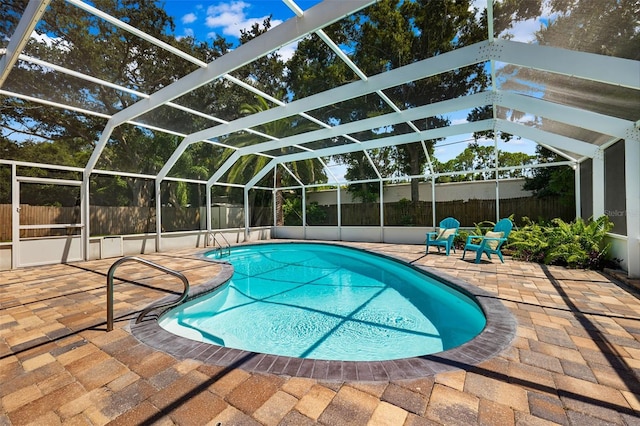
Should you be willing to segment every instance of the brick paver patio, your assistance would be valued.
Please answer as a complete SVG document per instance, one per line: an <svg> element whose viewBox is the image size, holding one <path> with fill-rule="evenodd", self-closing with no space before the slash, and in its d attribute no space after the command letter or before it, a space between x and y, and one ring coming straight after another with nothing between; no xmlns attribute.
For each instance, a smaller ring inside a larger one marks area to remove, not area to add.
<svg viewBox="0 0 640 426"><path fill-rule="evenodd" d="M475 263L460 260L460 253L447 257L434 251L425 256L423 246L385 244L349 243L430 267L476 285L503 303L517 319L517 335L511 346L496 357L476 365L459 365L460 369L417 379L376 382L344 382L256 373L228 366L217 366L187 358L178 359L138 341L130 332L130 320L147 304L166 295L166 290L181 291L178 280L135 264L125 264L119 269L115 295L115 331L106 333L106 274L114 259L0 272L0 425L96 424L265 425L395 425L470 424L499 425L523 424L640 425L640 295L600 273L512 261ZM200 259L201 249L141 256L186 274L193 286L202 285L221 271L220 266Z"/></svg>

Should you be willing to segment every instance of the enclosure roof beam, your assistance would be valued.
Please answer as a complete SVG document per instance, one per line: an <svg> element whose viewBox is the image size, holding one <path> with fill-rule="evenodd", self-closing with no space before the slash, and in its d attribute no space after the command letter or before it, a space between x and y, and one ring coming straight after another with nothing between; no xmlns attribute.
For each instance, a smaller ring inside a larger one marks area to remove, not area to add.
<svg viewBox="0 0 640 426"><path fill-rule="evenodd" d="M5 53L0 59L0 88L3 86L16 61L26 45L36 25L46 10L50 0L30 0L25 9L18 24L15 29L7 45Z"/></svg>
<svg viewBox="0 0 640 426"><path fill-rule="evenodd" d="M564 158L575 163L581 161L574 157L565 152L554 147L548 145L537 140L537 144L543 147L548 150L553 152ZM588 157L584 157L582 158L586 158Z"/></svg>
<svg viewBox="0 0 640 426"><path fill-rule="evenodd" d="M274 159L278 162L290 162L304 160L317 156L324 157L349 153L357 151L382 148L390 146L407 144L417 142L424 140L443 138L456 135L489 130L493 129L495 121L493 118L484 120L453 125L439 128L422 131L418 133L410 133L371 140L358 144L351 144L338 146L317 150L313 153L304 152L285 155Z"/></svg>
<svg viewBox="0 0 640 426"><path fill-rule="evenodd" d="M428 116L489 104L490 91L414 108L398 113L392 113L359 121L284 138L274 142L267 142L238 149L238 155L244 155L263 150L280 148L307 143L315 140L326 139L346 133L353 133L387 125L421 118ZM549 102L541 99L505 92L498 92L497 103L504 107L528 111L534 114L548 117L560 122L578 126L582 123L584 128L596 131L605 132L624 138L625 133L633 123L624 120ZM576 148L576 139L567 138L561 145L564 149L573 150L577 153L588 155L593 152L591 144L583 143L580 148ZM521 132L526 132L526 126L519 125L517 135L522 136ZM539 135L547 140L550 133ZM228 169L233 163L226 163L223 168ZM355 145L353 151L361 150ZM369 149L370 145L366 143L365 148ZM569 145L565 141L571 141Z"/></svg>
<svg viewBox="0 0 640 426"><path fill-rule="evenodd" d="M496 130L512 134L534 141L539 141L547 145L563 150L583 156L593 158L599 150L599 147L593 144L568 137L556 134L536 128L505 120L498 119L496 125Z"/></svg>
<svg viewBox="0 0 640 426"><path fill-rule="evenodd" d="M546 100L525 95L501 91L497 91L496 103L506 108L513 109L538 116L548 118L563 123L600 133L606 134L620 138L625 138L629 129L633 128L634 123L630 121L593 112L578 108L546 101Z"/></svg>
<svg viewBox="0 0 640 426"><path fill-rule="evenodd" d="M422 139L436 139L456 135L494 129L521 136L535 141L539 140L552 146L592 157L599 148L591 144L537 129L503 120L486 119L481 121L460 124L423 131L418 134L412 133L367 141L360 145L351 144L317 150L314 155L321 156L329 156L349 153L363 149L373 149L399 145L416 142ZM279 162L287 162L303 160L314 157L309 152L286 155L273 160Z"/></svg>
<svg viewBox="0 0 640 426"><path fill-rule="evenodd" d="M304 15L304 11L292 0L282 0L298 17L302 17Z"/></svg>
<svg viewBox="0 0 640 426"><path fill-rule="evenodd" d="M280 166L284 168L288 173L299 185L303 187L305 186L300 180L290 169L286 164L282 163L280 163Z"/></svg>
<svg viewBox="0 0 640 426"><path fill-rule="evenodd" d="M507 167L502 167L486 169L471 169L459 171L436 173L433 174L434 177L449 176L464 175L471 174L488 171L492 172L496 170L501 171L510 171L526 169L539 168L566 166L572 166L576 163L569 161L556 161L551 163L537 164L530 164ZM508 179L500 179L501 181L513 179L512 177ZM493 178L490 180L494 180Z"/></svg>
<svg viewBox="0 0 640 426"><path fill-rule="evenodd" d="M408 109L400 112L394 112L361 120L291 136L272 142L264 142L238 149L241 154L246 154L264 150L277 149L308 143L318 140L327 139L345 134L350 134L414 120L424 119L426 117L464 110L486 105L491 103L492 95L489 91L475 94Z"/></svg>
<svg viewBox="0 0 640 426"><path fill-rule="evenodd" d="M15 165L21 167L28 167L48 169L55 170L61 170L73 172L80 172L80 173L84 170L81 168L70 166L55 165L49 164L28 162L22 161L0 159L0 164L9 165Z"/></svg>
<svg viewBox="0 0 640 426"><path fill-rule="evenodd" d="M208 180L207 184L210 186L218 181L235 163L241 156L241 155L238 151L234 151L231 155L214 173Z"/></svg>
<svg viewBox="0 0 640 426"><path fill-rule="evenodd" d="M83 114L107 119L108 120L111 116L107 114L72 106L67 104L63 104L56 102L16 93L0 89L0 95L4 95L9 97L13 97L35 103L76 112ZM187 136L183 133L181 133L155 126L130 120L126 123L152 130L155 130L182 137ZM223 146L225 145L214 142L208 141L210 143Z"/></svg>
<svg viewBox="0 0 640 426"><path fill-rule="evenodd" d="M9 97L13 97L35 103L76 112L87 115L108 119L111 117L110 115L94 111L76 107L70 105L46 100L3 90L0 89L0 95L4 95ZM126 123L136 126L142 127L151 130L159 131L165 133L185 138L186 134L155 126L130 120ZM212 141L205 141L208 143L226 148L235 149L224 144ZM95 169L91 169L93 172Z"/></svg>
<svg viewBox="0 0 640 426"><path fill-rule="evenodd" d="M140 178L144 179L155 180L157 176L147 174L135 173L121 171L115 170L108 170L94 169L91 174L100 175L105 175L123 177Z"/></svg>
<svg viewBox="0 0 640 426"><path fill-rule="evenodd" d="M640 61L576 51L554 47L531 44L500 39L494 41L492 46L491 59L516 65L589 80L636 89L640 89Z"/></svg>
<svg viewBox="0 0 640 426"><path fill-rule="evenodd" d="M40 104L68 110L73 111L87 115L94 116L102 118L109 119L110 117L109 115L81 108L55 102L26 95L16 93L0 89L0 95L21 99Z"/></svg>
<svg viewBox="0 0 640 426"><path fill-rule="evenodd" d="M256 185L261 179L275 167L281 162L276 159L273 159L259 171L256 174L245 186L245 190L249 189Z"/></svg>

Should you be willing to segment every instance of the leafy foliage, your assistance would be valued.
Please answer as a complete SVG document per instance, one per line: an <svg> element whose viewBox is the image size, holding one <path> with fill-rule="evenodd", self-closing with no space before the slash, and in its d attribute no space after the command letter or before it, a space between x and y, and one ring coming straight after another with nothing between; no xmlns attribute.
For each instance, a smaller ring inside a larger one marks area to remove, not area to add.
<svg viewBox="0 0 640 426"><path fill-rule="evenodd" d="M607 216L602 216L598 219L585 221L581 217L569 223L557 218L552 220L550 224L535 223L524 217L525 226L513 231L510 235L507 247L513 251L513 258L547 264L567 266L573 268L602 269L609 261L607 256L609 245L604 243L605 236L613 227Z"/></svg>
<svg viewBox="0 0 640 426"><path fill-rule="evenodd" d="M449 161L442 163L435 159L432 161L436 170L443 173L457 171L477 170L477 172L450 176L442 176L438 177L437 182L456 182L476 180L487 180L495 178L495 171L490 169L495 168L495 148L491 146L485 146L474 143L472 143L457 156ZM498 157L498 166L502 167L517 166L531 164L535 157L524 153L515 153L500 151ZM524 176L523 168L513 170L499 170L498 177L503 179L510 178L519 178Z"/></svg>
<svg viewBox="0 0 640 426"><path fill-rule="evenodd" d="M301 211L302 213L301 198L296 197L294 198L289 198L285 199L283 207L284 225L289 226L302 226L302 218ZM306 208L306 218L308 224L316 224L323 223L326 217L326 211L319 207L318 202L311 202Z"/></svg>
<svg viewBox="0 0 640 426"><path fill-rule="evenodd" d="M562 202L569 205L575 201L575 182L574 171L569 167L539 167L532 169L532 177L526 177L523 189L533 191L535 196L540 197L555 196L559 196ZM565 160L558 155L539 145L536 149L537 163L548 163Z"/></svg>
<svg viewBox="0 0 640 426"><path fill-rule="evenodd" d="M345 162L347 157L349 166L344 177L350 181L355 181L376 178L376 173L369 159L363 151L348 154L341 162ZM378 199L379 193L379 184L376 182L361 182L348 185L347 191L352 194L353 198L361 200L361 202L374 202Z"/></svg>

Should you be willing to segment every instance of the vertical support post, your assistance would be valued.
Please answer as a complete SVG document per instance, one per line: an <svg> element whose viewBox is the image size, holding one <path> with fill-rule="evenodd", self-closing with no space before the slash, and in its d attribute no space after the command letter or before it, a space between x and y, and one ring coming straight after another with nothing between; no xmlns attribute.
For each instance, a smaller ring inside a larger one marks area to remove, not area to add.
<svg viewBox="0 0 640 426"><path fill-rule="evenodd" d="M576 215L576 219L581 217L581 182L580 167L578 163L574 163L573 167L574 171L575 187L575 201Z"/></svg>
<svg viewBox="0 0 640 426"><path fill-rule="evenodd" d="M500 202L498 169L499 163L498 134L495 125L495 121L497 117L496 104L497 103L493 102L492 111L494 122L494 126L493 130L494 134L495 157L496 203L496 224L500 219ZM487 0L487 20L488 40L492 45L494 42L494 26L493 19L494 21L493 8L493 0ZM491 89L495 96L497 88L496 81L495 62L492 58L490 61Z"/></svg>
<svg viewBox="0 0 640 426"><path fill-rule="evenodd" d="M493 31L494 33L493 16L493 0L487 0L487 17L488 35L488 39L489 43L494 41L494 36Z"/></svg>
<svg viewBox="0 0 640 426"><path fill-rule="evenodd" d="M278 224L277 223L277 189L274 188L272 191L272 211L273 219L272 217L274 228L277 228Z"/></svg>
<svg viewBox="0 0 640 426"><path fill-rule="evenodd" d="M499 181L500 180L496 179L495 184L496 204L496 224L500 219L500 198L499 185ZM497 169L496 171L496 176L497 174Z"/></svg>
<svg viewBox="0 0 640 426"><path fill-rule="evenodd" d="M379 179L379 203L380 225L380 238L381 242L384 242L384 192L383 181Z"/></svg>
<svg viewBox="0 0 640 426"><path fill-rule="evenodd" d="M250 216L249 199L249 188L245 187L243 191L244 191L244 225L245 223L244 230L244 242L248 241L249 239Z"/></svg>
<svg viewBox="0 0 640 426"><path fill-rule="evenodd" d="M593 212L593 218L595 219L605 214L605 204L604 200L605 188L605 178L604 155L604 150L598 149L592 160L593 167L592 178Z"/></svg>
<svg viewBox="0 0 640 426"><path fill-rule="evenodd" d="M640 164L640 140L625 139L625 168L627 232L628 274L629 278L640 278L640 170L637 165Z"/></svg>
<svg viewBox="0 0 640 426"><path fill-rule="evenodd" d="M341 240L341 210L341 196L340 183L339 185L338 183L336 192L337 196L337 218L338 236L338 240Z"/></svg>
<svg viewBox="0 0 640 426"><path fill-rule="evenodd" d="M500 210L499 172L499 157L498 136L497 131L494 127L494 153L495 157L494 168L495 187L496 205L496 223L501 219ZM496 108L495 103L493 107L494 111L494 119L497 117L495 112ZM495 81L496 80L492 79L492 83L494 86L494 92L495 90ZM493 70L493 60L491 63Z"/></svg>
<svg viewBox="0 0 640 426"><path fill-rule="evenodd" d="M436 176L432 175L431 180L432 203L432 225L435 230L436 227L436 200L435 181L435 177Z"/></svg>
<svg viewBox="0 0 640 426"><path fill-rule="evenodd" d="M302 186L302 217L303 235L303 239L307 240L306 239L307 228L306 211L306 187Z"/></svg>
<svg viewBox="0 0 640 426"><path fill-rule="evenodd" d="M211 203L212 199L211 195L211 191L212 185L207 182L205 186L206 190L206 215L207 237L208 239L208 235L212 232L212 219L211 208L212 210ZM207 241L205 241L205 246L207 243Z"/></svg>
<svg viewBox="0 0 640 426"><path fill-rule="evenodd" d="M11 168L12 214L12 269L18 268L20 263L20 184L17 177L17 167L15 163L11 163Z"/></svg>
<svg viewBox="0 0 640 426"><path fill-rule="evenodd" d="M81 257L86 261L89 261L90 245L90 208L89 204L90 196L90 173L83 173L83 180L80 189L81 228L81 247L82 253Z"/></svg>
<svg viewBox="0 0 640 426"><path fill-rule="evenodd" d="M162 230L162 225L161 208L162 204L161 200L160 179L155 179L155 194L156 216L156 239L155 237L156 252L161 252L162 248L161 236Z"/></svg>
<svg viewBox="0 0 640 426"><path fill-rule="evenodd" d="M271 192L271 198L272 198L271 202L272 208L273 206L271 213L273 216L273 229L276 229L276 236L278 233L277 229L278 225L278 208L277 204L278 196L278 190L274 188Z"/></svg>
<svg viewBox="0 0 640 426"><path fill-rule="evenodd" d="M278 218L277 203L278 196L277 191L278 191L277 184L277 166L276 164L274 168L273 183L273 219L274 227L277 227L279 225L277 219Z"/></svg>

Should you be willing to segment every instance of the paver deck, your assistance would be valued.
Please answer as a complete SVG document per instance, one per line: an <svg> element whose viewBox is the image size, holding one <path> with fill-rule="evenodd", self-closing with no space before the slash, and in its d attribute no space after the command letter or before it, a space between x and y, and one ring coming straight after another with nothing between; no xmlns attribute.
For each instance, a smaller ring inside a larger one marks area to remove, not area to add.
<svg viewBox="0 0 640 426"><path fill-rule="evenodd" d="M114 259L39 267L0 272L0 425L96 424L265 425L418 425L603 424L640 425L640 295L598 272L567 269L513 261L472 263L453 253L448 257L434 251L426 256L422 245L345 243L397 257L435 269L479 287L506 306L517 319L516 340L500 354L476 365L460 364L457 369L419 378L382 381L338 381L261 373L171 355L142 343L131 334L130 322L144 306L166 295L167 290L180 292L179 280L133 263L118 268L115 298L115 330L106 333L106 274ZM141 256L184 273L195 288L221 273L221 267L199 258L202 248Z"/></svg>

